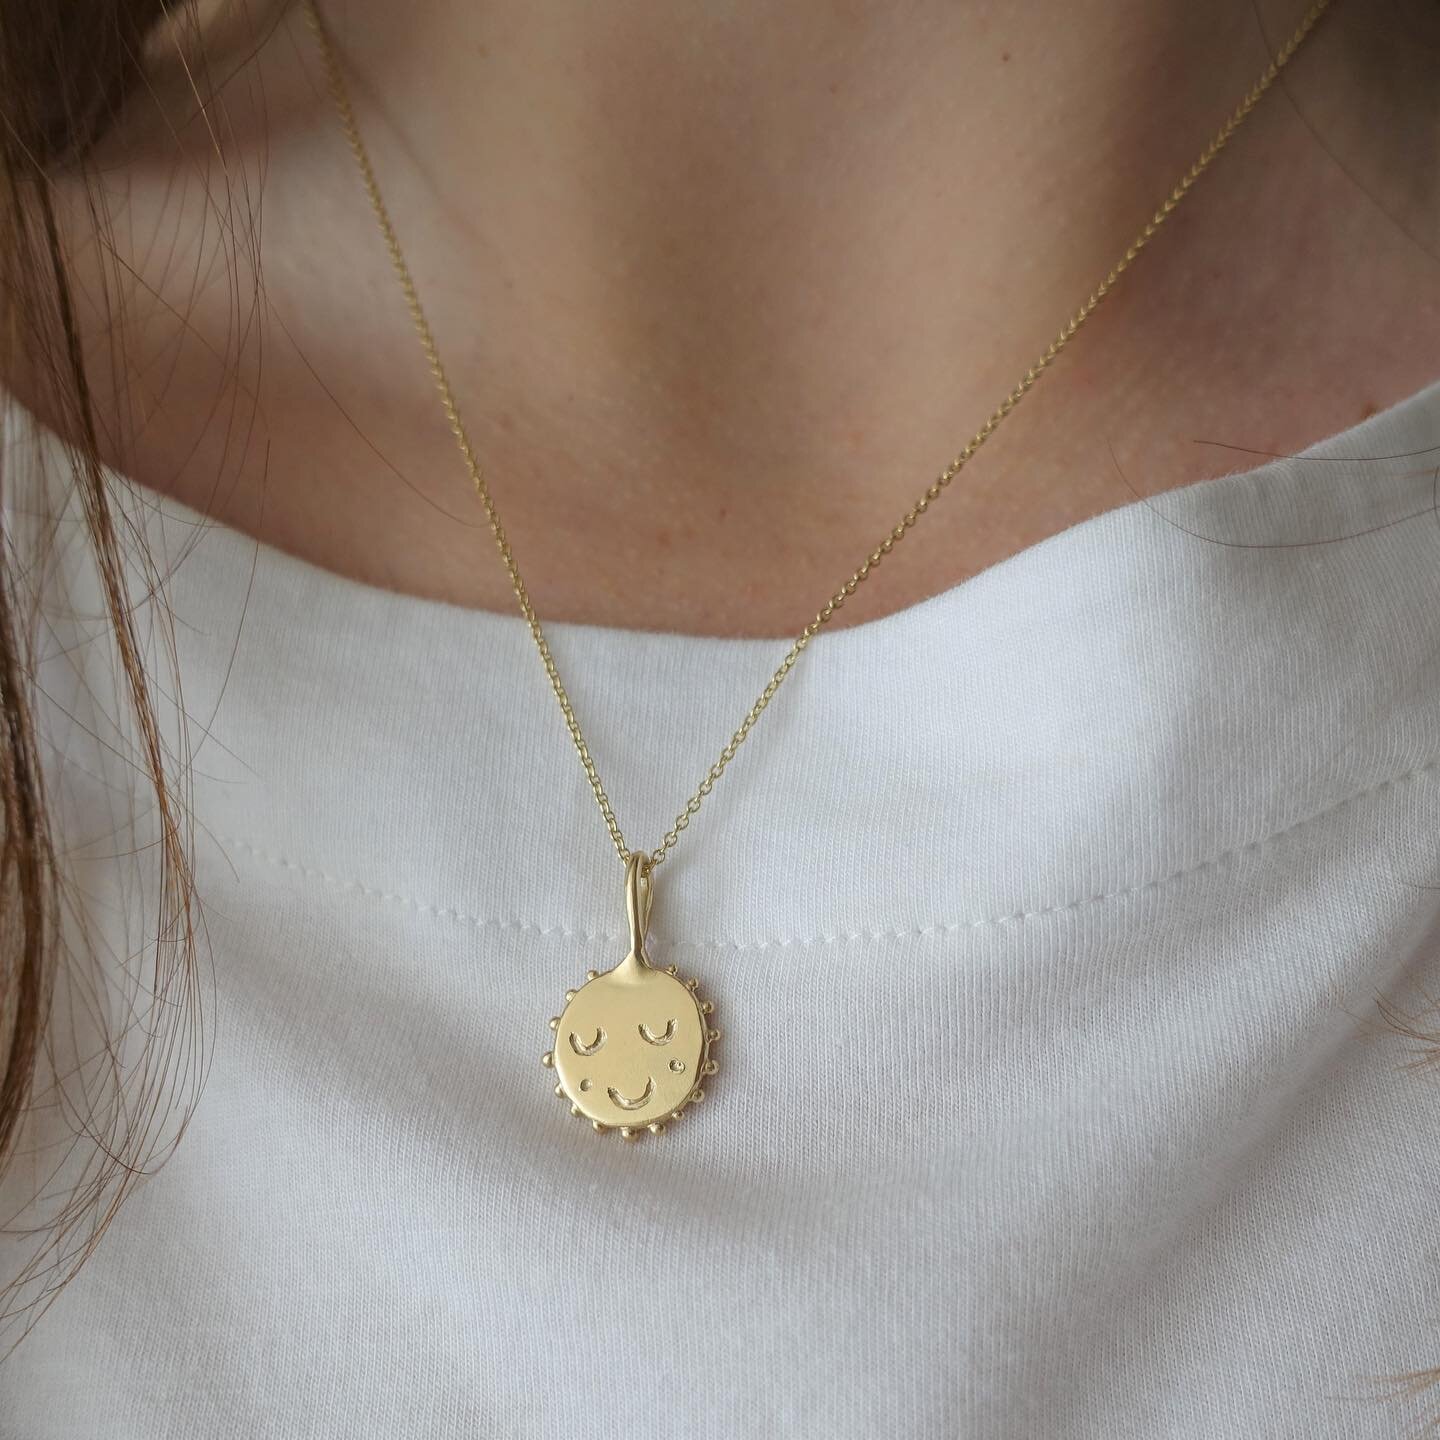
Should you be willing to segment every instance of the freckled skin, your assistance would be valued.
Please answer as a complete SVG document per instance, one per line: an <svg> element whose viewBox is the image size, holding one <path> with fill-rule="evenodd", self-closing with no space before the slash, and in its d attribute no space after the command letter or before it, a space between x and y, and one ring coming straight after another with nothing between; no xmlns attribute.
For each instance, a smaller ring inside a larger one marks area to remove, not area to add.
<svg viewBox="0 0 1440 1440"><path fill-rule="evenodd" d="M563 1011L554 1039L554 1067L567 1096L587 1118L614 1127L640 1127L669 1118L700 1083L706 1055L706 1026L694 994L676 978L639 962L632 954L613 970L587 982ZM667 1042L655 1044L643 1037L640 1027L645 1026L658 1041L674 1023ZM590 1055L577 1052L595 1046L598 1036L603 1039ZM621 1101L639 1102L632 1109Z"/></svg>

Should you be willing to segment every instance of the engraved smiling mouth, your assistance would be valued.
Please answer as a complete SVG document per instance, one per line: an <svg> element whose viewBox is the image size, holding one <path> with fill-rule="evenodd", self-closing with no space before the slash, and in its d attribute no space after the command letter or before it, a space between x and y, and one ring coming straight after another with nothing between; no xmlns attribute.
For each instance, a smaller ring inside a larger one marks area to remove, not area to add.
<svg viewBox="0 0 1440 1440"><path fill-rule="evenodd" d="M613 1103L624 1110L636 1110L646 1104L653 1094L654 1088L653 1077L647 1077L646 1085L639 1097L632 1099L622 1094L619 1090L612 1086L607 1088L607 1094Z"/></svg>

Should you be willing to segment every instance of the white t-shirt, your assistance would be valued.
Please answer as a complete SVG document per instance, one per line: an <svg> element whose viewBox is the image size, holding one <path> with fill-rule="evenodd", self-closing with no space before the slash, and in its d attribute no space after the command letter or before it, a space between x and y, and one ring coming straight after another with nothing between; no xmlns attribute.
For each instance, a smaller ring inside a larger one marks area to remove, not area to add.
<svg viewBox="0 0 1440 1440"><path fill-rule="evenodd" d="M700 977L724 1036L707 1098L661 1136L629 1145L571 1118L540 1061L566 990L626 952L623 877L522 621L386 593L337 578L165 503L137 505L160 563L190 719L195 853L207 946L204 1092L176 1151L124 1204L94 1255L0 1368L2 1440L166 1440L170 1437L876 1437L1396 1437L1440 1409L1440 1392L1406 1395L1376 1378L1440 1365L1440 1071L1404 1068L1424 1050L1381 1020L1377 997L1412 1012L1440 993L1440 383L1307 454L1128 505L1066 531L920 605L815 641L658 877L651 954ZM654 844L763 684L784 645L555 624L552 644L628 837ZM134 834L154 819L112 728L117 690L72 517L53 536L43 663L53 802L91 936L142 975L157 909ZM34 1121L36 1155L70 1132L53 1104ZM11 424L11 491L33 440Z"/></svg>

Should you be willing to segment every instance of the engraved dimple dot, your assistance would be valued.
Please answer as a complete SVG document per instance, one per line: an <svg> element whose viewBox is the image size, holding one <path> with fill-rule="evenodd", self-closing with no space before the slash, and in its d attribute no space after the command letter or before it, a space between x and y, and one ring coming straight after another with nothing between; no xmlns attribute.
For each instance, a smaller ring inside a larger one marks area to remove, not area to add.
<svg viewBox="0 0 1440 1440"><path fill-rule="evenodd" d="M669 1067L672 1072L679 1074L685 1070L685 1063L683 1060L675 1059L669 1062Z"/></svg>
<svg viewBox="0 0 1440 1440"><path fill-rule="evenodd" d="M579 1082L579 1087L581 1091L590 1091L593 1087L593 1082L588 1076Z"/></svg>

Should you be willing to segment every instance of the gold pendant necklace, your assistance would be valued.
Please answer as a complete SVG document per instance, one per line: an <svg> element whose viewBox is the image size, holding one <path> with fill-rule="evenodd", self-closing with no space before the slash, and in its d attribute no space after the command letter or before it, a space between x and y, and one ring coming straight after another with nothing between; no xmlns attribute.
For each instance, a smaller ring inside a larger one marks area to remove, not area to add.
<svg viewBox="0 0 1440 1440"><path fill-rule="evenodd" d="M392 263L447 418L612 843L626 871L626 904L631 940L630 952L611 972L591 972L580 990L566 992L566 1009L549 1023L556 1039L542 1061L557 1073L556 1094L570 1101L573 1116L589 1119L597 1132L616 1130L628 1140L662 1128L703 1097L702 1081L717 1068L709 1050L720 1035L709 1023L712 1006L696 996L697 981L679 982L675 967L652 968L644 949L656 869L672 849L811 640L910 531L1055 361L1233 136L1330 7L1330 0L1316 0L1291 36L1111 269L974 435L800 633L654 852L633 851L626 844L521 574L478 459L470 441L356 120L343 74L315 0L301 0L306 19L319 47L330 93Z"/></svg>
<svg viewBox="0 0 1440 1440"><path fill-rule="evenodd" d="M617 1128L625 1139L634 1139L644 1130L657 1135L688 1106L704 1099L703 1080L717 1071L709 1049L721 1036L709 1023L713 1005L697 996L698 980L680 982L674 964L662 970L651 966L644 946L652 897L652 865L648 856L634 851L626 864L626 900L631 950L618 966L604 974L591 970L582 989L566 992L566 1009L549 1023L557 1043L542 1059L558 1076L555 1094L570 1101L573 1116L589 1119L597 1133Z"/></svg>

